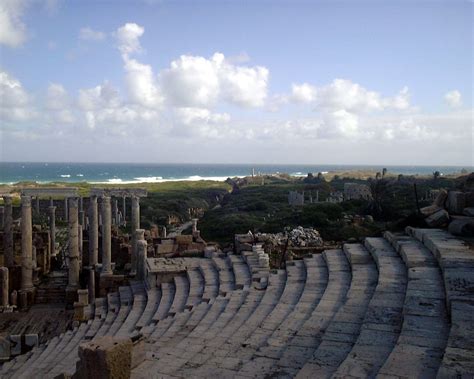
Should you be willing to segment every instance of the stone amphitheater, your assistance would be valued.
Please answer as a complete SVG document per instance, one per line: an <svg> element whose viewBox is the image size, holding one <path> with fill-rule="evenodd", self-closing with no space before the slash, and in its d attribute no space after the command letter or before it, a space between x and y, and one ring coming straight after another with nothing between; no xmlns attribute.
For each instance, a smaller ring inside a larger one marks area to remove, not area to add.
<svg viewBox="0 0 474 379"><path fill-rule="evenodd" d="M364 244L345 244L341 250L329 250L298 260L286 262L286 270L269 270L268 259L258 245L253 246L253 251L238 255L216 252L207 258L180 258L186 269L185 274L175 276L171 282L154 285L152 280L134 281L90 305L91 319L63 334L4 364L0 373L2 378L29 378L82 377L86 349L100 348L109 335L115 343L127 343L132 358L124 377L143 378L207 377L226 378L278 378L282 377L311 378L331 377L336 378L474 378L474 252L472 246L455 238L443 229L416 229L408 227L405 234L385 233L384 238L366 238ZM147 271L151 268L148 258Z"/></svg>

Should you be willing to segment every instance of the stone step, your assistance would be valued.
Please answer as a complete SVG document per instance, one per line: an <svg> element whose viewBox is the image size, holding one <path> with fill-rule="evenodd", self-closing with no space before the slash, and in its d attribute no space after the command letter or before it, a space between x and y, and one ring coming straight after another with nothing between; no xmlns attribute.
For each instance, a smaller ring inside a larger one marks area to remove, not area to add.
<svg viewBox="0 0 474 379"><path fill-rule="evenodd" d="M444 286L441 272L435 258L427 248L417 240L403 238L403 242L396 243L395 246L408 269L408 278L403 310L403 322L401 331L396 344L384 364L379 371L379 375L390 375L435 377L439 369L447 341L449 329L446 307Z"/></svg>
<svg viewBox="0 0 474 379"><path fill-rule="evenodd" d="M374 377L382 366L393 349L400 333L403 317L402 312L406 289L407 276L406 271L406 266L398 254L388 242L380 239L371 239L366 241L365 245L377 265L378 273L378 282L362 323L357 340L349 353L332 376L336 378L345 378L349 376L361 378ZM396 287L392 284L396 282Z"/></svg>
<svg viewBox="0 0 474 379"><path fill-rule="evenodd" d="M307 361L295 377L302 378L310 376L325 378L331 377L348 355L360 335L361 327L377 283L378 272L369 252L360 244L345 244L343 248L346 257L350 264L352 276L350 286L344 303L338 310L330 322L321 338L321 342L313 353L311 359Z"/></svg>
<svg viewBox="0 0 474 379"><path fill-rule="evenodd" d="M272 375L295 376L308 360L319 345L325 330L340 307L344 304L351 280L350 266L342 250L327 250L322 254L328 268L328 284L320 301L313 311L311 315L287 344L283 354L274 366L269 370L268 375Z"/></svg>

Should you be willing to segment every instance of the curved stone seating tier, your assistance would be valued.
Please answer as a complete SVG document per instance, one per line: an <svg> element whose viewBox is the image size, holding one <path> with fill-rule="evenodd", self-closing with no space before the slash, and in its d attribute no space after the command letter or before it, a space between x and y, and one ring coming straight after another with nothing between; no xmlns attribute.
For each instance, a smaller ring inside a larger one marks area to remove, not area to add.
<svg viewBox="0 0 474 379"><path fill-rule="evenodd" d="M403 237L395 245L408 270L408 278L405 299L403 309L403 322L401 331L396 344L386 361L379 371L379 374L421 377L435 377L438 371L446 344L449 328L446 310L445 293L441 271L433 254L421 243L412 238Z"/></svg>
<svg viewBox="0 0 474 379"><path fill-rule="evenodd" d="M323 295L327 285L328 275L327 267L322 255L318 254L310 258L305 258L304 262L306 269L306 275L303 292L293 310L279 326L274 329L271 335L263 345L258 348L251 360L243 364L239 371L239 374L248 374L252 373L252 376L263 377L269 369L274 366L282 355L288 343L291 339L298 331L309 317Z"/></svg>
<svg viewBox="0 0 474 379"><path fill-rule="evenodd" d="M169 315L174 315L179 312L183 311L186 305L189 294L190 289L190 285L187 276L175 276L174 279L175 289L176 289L173 301L170 308L168 312Z"/></svg>
<svg viewBox="0 0 474 379"><path fill-rule="evenodd" d="M321 341L311 357L297 374L296 378L304 378L313 377L328 378L334 373L350 352L359 335L362 323L377 282L378 272L369 252L361 244L345 244L343 251L350 264L352 275L349 289L344 302L332 319L321 337ZM341 265L342 270L345 265Z"/></svg>
<svg viewBox="0 0 474 379"><path fill-rule="evenodd" d="M172 282L162 283L160 288L146 289L141 282L132 282L91 305L93 319L2 365L0 377L10 378L55 377L74 374L78 357L77 347L81 342L105 335L127 336L144 339L145 360L132 369L132 378L168 377L279 378L391 378L412 377L465 378L474 377L474 250L443 230L407 228L406 234L385 233L383 238L366 238L364 244L345 244L342 249L330 250L288 263L285 270L268 270L268 257L259 245L239 256L214 253L208 258L184 258L187 268L186 274L175 276Z"/></svg>
<svg viewBox="0 0 474 379"><path fill-rule="evenodd" d="M376 264L378 272L378 282L369 304L362 323L358 337L350 352L334 373L333 378L344 378L351 376L363 378L375 376L391 352L398 338L402 323L402 310L405 297L407 277L405 264L394 249L386 240L379 238L366 238L365 247L371 255ZM363 251L364 247L360 246L359 250Z"/></svg>
<svg viewBox="0 0 474 379"><path fill-rule="evenodd" d="M186 303L186 307L190 309L194 306L202 302L202 296L204 292L204 279L200 271L196 268L194 269L188 269L187 274L189 282L189 293L188 298Z"/></svg>
<svg viewBox="0 0 474 379"><path fill-rule="evenodd" d="M443 230L431 229L416 229L408 227L406 233L416 238L426 246L435 257L441 269L444 282L448 311L450 315L451 326L446 347L438 374L438 378L451 377L465 377L474 376L474 256L473 249Z"/></svg>
<svg viewBox="0 0 474 379"><path fill-rule="evenodd" d="M150 289L146 291L147 301L145 308L140 318L136 324L136 329L139 330L144 327L150 324L152 318L155 313L160 302L161 296L161 289L156 287Z"/></svg>

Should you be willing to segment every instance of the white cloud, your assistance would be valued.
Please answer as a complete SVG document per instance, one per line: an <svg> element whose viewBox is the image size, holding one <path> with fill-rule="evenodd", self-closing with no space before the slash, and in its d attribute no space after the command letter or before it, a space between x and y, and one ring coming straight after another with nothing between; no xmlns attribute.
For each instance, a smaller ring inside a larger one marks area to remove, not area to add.
<svg viewBox="0 0 474 379"><path fill-rule="evenodd" d="M0 3L0 43L12 47L17 47L23 44L27 37L26 27L22 19L27 4L27 0L2 0Z"/></svg>
<svg viewBox="0 0 474 379"><path fill-rule="evenodd" d="M267 88L269 76L269 72L267 68L259 66L253 67L243 67L224 63L220 68L219 72L220 84L224 99L231 103L246 107L260 107L264 105L267 95Z"/></svg>
<svg viewBox="0 0 474 379"><path fill-rule="evenodd" d="M92 88L79 90L78 105L81 110L92 110L104 108L115 108L120 105L120 101L117 89L114 88L110 83L106 81L102 84Z"/></svg>
<svg viewBox="0 0 474 379"><path fill-rule="evenodd" d="M316 99L317 91L315 87L307 83L300 84L302 85L294 84L292 85L292 89L290 97L292 101L299 103L313 103Z"/></svg>
<svg viewBox="0 0 474 379"><path fill-rule="evenodd" d="M134 23L127 23L121 27L117 30L116 35L118 43L118 48L122 55L127 56L130 54L141 51L141 47L139 39L144 33L144 28Z"/></svg>
<svg viewBox="0 0 474 379"><path fill-rule="evenodd" d="M213 113L207 109L203 108L184 107L174 108L174 121L173 119L174 126L172 130L174 135L189 136L211 138L219 138L228 134L229 131L227 127L226 127L230 120L229 114L225 113Z"/></svg>
<svg viewBox="0 0 474 379"><path fill-rule="evenodd" d="M79 34L79 39L83 40L94 41L101 41L105 39L106 38L106 34L104 32L91 29L90 27L84 27L80 29Z"/></svg>
<svg viewBox="0 0 474 379"><path fill-rule="evenodd" d="M30 97L22 86L21 82L4 71L0 71L0 118L12 121L24 121L32 118L35 113L30 102Z"/></svg>
<svg viewBox="0 0 474 379"><path fill-rule="evenodd" d="M453 108L457 108L462 106L462 98L461 93L457 90L453 90L448 92L447 92L444 97L445 100L448 105Z"/></svg>
<svg viewBox="0 0 474 379"><path fill-rule="evenodd" d="M293 84L291 93L287 98L291 101L297 103L302 103L313 104L316 109L330 111L343 109L358 114L389 109L402 110L406 110L410 108L410 96L408 88L404 87L395 97L383 97L380 93L369 90L358 84L346 79L335 79L330 84L320 87L313 86L307 83L299 84Z"/></svg>
<svg viewBox="0 0 474 379"><path fill-rule="evenodd" d="M160 74L160 81L165 95L169 103L175 106L188 107L210 107L216 103L220 92L220 86L218 72L218 67L222 64L223 58L221 55L215 54L210 60L203 57L182 55L179 59L172 61L169 68L164 70Z"/></svg>
<svg viewBox="0 0 474 379"><path fill-rule="evenodd" d="M171 63L170 68L163 70L159 75L164 94L170 104L183 107L212 107L221 100L236 105L247 107L258 107L263 106L266 98L269 73L265 67L249 67L233 65L227 62L223 54L217 52L209 59L199 56L192 56L184 55Z"/></svg>
<svg viewBox="0 0 474 379"><path fill-rule="evenodd" d="M155 108L161 104L163 100L155 80L151 66L143 64L133 59L125 58L126 84L127 82L128 93L130 100L146 107Z"/></svg>

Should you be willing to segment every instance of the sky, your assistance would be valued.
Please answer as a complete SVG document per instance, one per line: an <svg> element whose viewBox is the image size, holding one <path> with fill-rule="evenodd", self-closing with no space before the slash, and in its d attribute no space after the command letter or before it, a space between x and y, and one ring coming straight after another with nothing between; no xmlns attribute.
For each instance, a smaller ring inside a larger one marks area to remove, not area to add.
<svg viewBox="0 0 474 379"><path fill-rule="evenodd" d="M438 1L216 1L132 1L0 0L0 161L235 163L373 164L388 165L443 165L474 166L473 91L473 2L460 0Z"/></svg>

